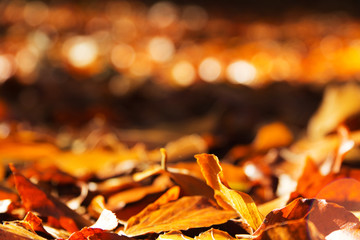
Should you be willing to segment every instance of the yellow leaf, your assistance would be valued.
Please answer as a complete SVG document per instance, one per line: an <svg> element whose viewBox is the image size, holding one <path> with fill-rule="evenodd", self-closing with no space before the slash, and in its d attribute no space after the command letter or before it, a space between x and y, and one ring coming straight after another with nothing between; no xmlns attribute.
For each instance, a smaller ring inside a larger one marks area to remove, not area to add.
<svg viewBox="0 0 360 240"><path fill-rule="evenodd" d="M253 230L255 230L261 225L263 221L263 217L259 211L255 203L251 197L247 194L242 192L233 190L228 187L226 182L218 159L215 155L209 154L199 154L195 156L208 185L214 189L215 193L215 197L219 204L223 207L228 208L229 206L237 212L242 219L246 221Z"/></svg>

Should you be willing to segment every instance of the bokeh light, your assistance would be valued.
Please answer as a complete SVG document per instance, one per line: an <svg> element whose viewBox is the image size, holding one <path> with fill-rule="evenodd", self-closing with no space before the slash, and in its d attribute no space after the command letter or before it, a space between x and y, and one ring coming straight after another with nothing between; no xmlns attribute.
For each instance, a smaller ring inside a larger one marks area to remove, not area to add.
<svg viewBox="0 0 360 240"><path fill-rule="evenodd" d="M242 60L239 60L232 63L228 66L226 71L228 79L233 83L238 84L243 84L248 85L252 84L255 79L257 73L256 69L253 65L246 61Z"/></svg>
<svg viewBox="0 0 360 240"><path fill-rule="evenodd" d="M135 59L136 55L136 54L134 50L130 45L124 44L119 44L115 46L114 47L111 51L111 61L114 66L119 69L123 69L128 68L132 65Z"/></svg>
<svg viewBox="0 0 360 240"><path fill-rule="evenodd" d="M14 67L11 61L8 56L2 55L0 55L0 83L2 83L11 77L14 71Z"/></svg>
<svg viewBox="0 0 360 240"><path fill-rule="evenodd" d="M159 28L163 28L167 27L176 21L178 17L178 15L176 7L173 3L166 1L161 1L163 2L158 2L153 5L149 10L148 15L149 22L153 24L155 26Z"/></svg>
<svg viewBox="0 0 360 240"><path fill-rule="evenodd" d="M175 52L175 48L174 44L169 38L165 37L155 37L150 40L148 47L149 52L153 60L157 62L165 62L171 60Z"/></svg>
<svg viewBox="0 0 360 240"><path fill-rule="evenodd" d="M73 66L77 68L83 68L87 67L93 63L96 59L98 56L98 50L99 52L98 46L95 41L91 38L89 37L78 36L68 39L64 44L63 49L63 53L67 56L69 63Z"/></svg>
<svg viewBox="0 0 360 240"><path fill-rule="evenodd" d="M49 10L48 11L48 6L44 3L40 1L31 1L26 4L23 13L25 22L31 26L37 26L39 25L47 18Z"/></svg>
<svg viewBox="0 0 360 240"><path fill-rule="evenodd" d="M171 73L174 81L177 85L184 87L191 85L195 80L196 78L196 72L194 66L189 62L184 60L178 62L173 66L172 71Z"/></svg>
<svg viewBox="0 0 360 240"><path fill-rule="evenodd" d="M221 62L215 58L211 57L205 59L200 63L199 68L199 77L203 80L207 82L213 82L219 79L222 69Z"/></svg>

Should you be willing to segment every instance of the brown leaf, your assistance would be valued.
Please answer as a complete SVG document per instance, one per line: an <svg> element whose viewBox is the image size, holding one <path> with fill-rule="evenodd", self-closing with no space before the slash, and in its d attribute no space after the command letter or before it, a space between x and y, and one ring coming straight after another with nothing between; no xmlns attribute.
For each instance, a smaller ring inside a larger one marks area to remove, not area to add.
<svg viewBox="0 0 360 240"><path fill-rule="evenodd" d="M185 169L167 168L167 173L171 179L172 179L180 186L182 191L184 195L190 196L194 196L199 195L204 196L208 198L213 198L214 193L212 189L202 180L194 176L192 176L190 172L189 172Z"/></svg>
<svg viewBox="0 0 360 240"><path fill-rule="evenodd" d="M216 229L209 229L209 230L200 234L199 236L195 237L195 240L215 240L213 239L220 240L232 240L236 239L232 237L227 233L223 231Z"/></svg>
<svg viewBox="0 0 360 240"><path fill-rule="evenodd" d="M125 230L125 234L129 236L136 236L154 232L157 233L175 230L186 230L190 228L208 227L212 225L223 223L237 216L237 214L233 211L227 211L219 209L205 198L201 196L193 196L191 197L184 197L176 201L167 203L163 205L151 204L141 212L128 220Z"/></svg>
<svg viewBox="0 0 360 240"><path fill-rule="evenodd" d="M228 187L226 182L218 159L215 155L207 154L200 154L195 156L201 168L203 174L206 180L208 185L213 188L215 192L215 196L219 204L224 207L230 207L236 211L242 219L246 221L253 230L255 230L261 225L263 218L261 214L258 210L255 203L249 195L245 193L233 190Z"/></svg>
<svg viewBox="0 0 360 240"><path fill-rule="evenodd" d="M43 216L49 216L53 217L59 221L62 227L63 227L70 232L75 231L79 228L86 226L91 225L91 222L85 219L78 214L74 211L69 208L64 204L60 201L50 195L47 194L26 178L12 165L10 163L10 168L13 173L14 178L16 187L19 193L22 200L24 206L27 211L34 211L38 213Z"/></svg>
<svg viewBox="0 0 360 240"><path fill-rule="evenodd" d="M173 184L169 178L168 176L162 175L155 179L152 185L133 188L126 190L122 191L111 196L108 199L106 207L111 210L115 210L123 207L127 204L131 203L136 202L142 199L146 196L150 194L162 192L166 190L167 188Z"/></svg>
<svg viewBox="0 0 360 240"><path fill-rule="evenodd" d="M212 228L200 234L199 236L195 236L195 238L192 238L184 235L179 231L172 231L158 236L157 240L215 240L213 239L220 240L232 240L236 239L234 238L227 233L223 231L216 229Z"/></svg>
<svg viewBox="0 0 360 240"><path fill-rule="evenodd" d="M352 178L343 178L334 181L330 183L320 190L316 197L316 198L321 199L325 199L330 202L333 202L344 207L348 210L355 211L360 211L360 182Z"/></svg>
<svg viewBox="0 0 360 240"><path fill-rule="evenodd" d="M291 195L289 201L292 201L298 197L313 198L325 199L330 202L333 202L345 207L349 210L360 210L360 193L359 189L360 185L360 171L356 169L342 168L339 173L335 173L331 172L327 175L322 175L317 165L313 162L311 158L307 158L303 173L299 179L296 189Z"/></svg>
<svg viewBox="0 0 360 240"><path fill-rule="evenodd" d="M281 224L286 224L290 221L297 220L305 220L312 223L316 227L317 231L325 237L335 231L341 230L348 231L353 231L358 228L360 224L359 220L353 214L337 204L332 203L328 203L324 200L312 199L306 199L298 198L282 209L274 210L266 216L263 223L260 227L253 235L262 239L260 236L268 229ZM283 231L287 232L291 232L287 226ZM295 224L303 224L299 222Z"/></svg>
<svg viewBox="0 0 360 240"><path fill-rule="evenodd" d="M323 240L325 239L317 230L313 223L307 221L303 219L295 220L288 221L284 223L277 223L269 227L265 230L258 236L252 239L257 240L286 240L290 239L303 240Z"/></svg>
<svg viewBox="0 0 360 240"><path fill-rule="evenodd" d="M0 228L0 239L13 240L46 240L46 239L32 232L27 230L22 227L11 225L2 225L1 223Z"/></svg>
<svg viewBox="0 0 360 240"><path fill-rule="evenodd" d="M190 196L201 195L209 198L213 198L213 191L203 180L199 178L191 172L186 169L182 168L173 168L167 167L167 163L168 159L166 150L162 148L160 151L162 155L162 159L161 162L162 166L156 166L145 171L134 175L134 179L137 181L142 180L151 176L161 174L169 176L173 181L181 187L182 193L184 195Z"/></svg>
<svg viewBox="0 0 360 240"><path fill-rule="evenodd" d="M96 228L86 227L77 232L75 232L66 240L127 240L131 239L125 236L121 236L115 233L108 232L105 230Z"/></svg>

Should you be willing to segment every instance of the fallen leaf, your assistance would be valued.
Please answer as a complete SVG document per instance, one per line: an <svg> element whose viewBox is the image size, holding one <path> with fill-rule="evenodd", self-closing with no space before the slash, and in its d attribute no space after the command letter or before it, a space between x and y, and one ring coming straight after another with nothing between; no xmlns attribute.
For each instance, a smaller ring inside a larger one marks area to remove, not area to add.
<svg viewBox="0 0 360 240"><path fill-rule="evenodd" d="M290 239L305 240L325 240L324 236L320 234L312 222L308 222L304 219L300 219L298 220L291 220L284 223L276 223L267 228L258 236L252 239L257 240L286 240Z"/></svg>
<svg viewBox="0 0 360 240"><path fill-rule="evenodd" d="M167 203L163 205L151 204L137 215L130 218L128 221L124 231L127 236L137 236L149 233L157 233L175 230L186 230L190 228L208 227L217 224L221 224L238 216L234 211L228 211L219 209L205 198L201 196L189 196L187 197L183 197L176 201Z"/></svg>
<svg viewBox="0 0 360 240"><path fill-rule="evenodd" d="M193 240L194 238L189 237L181 233L181 231L172 231L162 234L160 234L156 240Z"/></svg>
<svg viewBox="0 0 360 240"><path fill-rule="evenodd" d="M216 156L211 154L199 154L195 156L201 168L203 174L206 180L208 185L214 189L215 193L215 197L218 202L220 206L224 207L229 208L229 206L236 211L241 218L247 222L254 232L260 226L263 220L263 216L261 214L258 210L256 205L252 199L248 194L230 189L227 184L223 175L222 169Z"/></svg>
<svg viewBox="0 0 360 240"><path fill-rule="evenodd" d="M303 226L303 221L292 222L295 220L306 220L306 224L312 223L317 230L312 229L314 236L320 236L319 233L325 237L335 231L339 231L352 232L359 228L360 224L359 219L354 215L341 206L333 203L328 203L324 200L312 199L306 199L298 198L283 208L274 210L266 216L263 223L254 234L255 239L263 239L262 236L269 229L281 227L281 231L285 234L290 234L295 231L299 231L298 235L303 236L302 231L307 231ZM290 227L287 223L296 224ZM287 238L278 238L282 240Z"/></svg>
<svg viewBox="0 0 360 240"><path fill-rule="evenodd" d="M36 234L21 227L12 225L4 225L0 224L0 239L13 240L46 240L46 239Z"/></svg>
<svg viewBox="0 0 360 240"><path fill-rule="evenodd" d="M195 236L195 238L193 238L186 236L179 231L171 231L167 233L159 235L157 239L158 240L215 240L213 239L220 240L232 240L236 239L234 238L227 233L223 231L216 229L212 228L200 234L199 236Z"/></svg>
<svg viewBox="0 0 360 240"><path fill-rule="evenodd" d="M42 216L49 216L53 217L58 220L63 227L70 232L76 231L77 229L82 227L91 225L91 221L87 220L69 208L63 203L50 195L47 194L26 178L12 165L10 163L10 168L13 174L15 181L16 188L18 191L24 206L27 211L34 211L38 213Z"/></svg>
<svg viewBox="0 0 360 240"><path fill-rule="evenodd" d="M319 138L325 135L334 130L344 121L349 117L359 112L360 111L360 107L359 103L360 99L360 88L357 84L350 83L340 86L335 86L333 85L326 88L322 102L320 106L316 112L310 120L308 126L308 133L309 137L314 139ZM333 107L338 106L340 107Z"/></svg>
<svg viewBox="0 0 360 240"><path fill-rule="evenodd" d="M113 214L110 210L104 209L96 222L91 226L89 227L94 228L99 228L105 230L111 230L115 229L118 225L118 221L114 213Z"/></svg>
<svg viewBox="0 0 360 240"><path fill-rule="evenodd" d="M215 240L213 239L220 240L232 240L236 239L234 238L227 233L223 231L216 229L210 229L207 231L202 233L198 236L195 237L195 240Z"/></svg>
<svg viewBox="0 0 360 240"><path fill-rule="evenodd" d="M252 144L253 148L260 151L268 150L272 148L280 147L284 147L290 144L293 140L293 135L286 125L280 122L274 122L263 126L259 129L255 138Z"/></svg>
<svg viewBox="0 0 360 240"><path fill-rule="evenodd" d="M106 207L111 210L115 210L123 207L127 204L132 203L138 201L142 199L146 196L150 194L162 192L164 191L173 184L169 178L169 177L164 175L160 175L154 180L153 184L152 184L148 186L143 186L122 191L113 195L109 197L107 202Z"/></svg>

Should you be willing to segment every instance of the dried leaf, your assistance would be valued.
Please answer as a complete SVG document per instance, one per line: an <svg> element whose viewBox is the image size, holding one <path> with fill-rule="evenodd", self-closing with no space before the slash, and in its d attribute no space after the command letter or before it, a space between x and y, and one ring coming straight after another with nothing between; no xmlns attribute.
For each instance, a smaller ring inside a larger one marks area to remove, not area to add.
<svg viewBox="0 0 360 240"><path fill-rule="evenodd" d="M255 149L258 150L267 150L273 148L279 147L283 147L289 145L293 140L293 136L290 130L283 123L279 122L275 122L271 123L261 127L258 131L254 141L252 144Z"/></svg>
<svg viewBox="0 0 360 240"><path fill-rule="evenodd" d="M359 112L360 111L360 107L359 103L360 99L360 87L356 84L351 83L341 86L330 86L326 88L322 102L319 108L310 121L308 125L308 135L312 138L319 138L336 129L341 122L345 121L349 117ZM333 107L338 106L340 107Z"/></svg>
<svg viewBox="0 0 360 240"><path fill-rule="evenodd" d="M312 199L306 199L298 198L282 209L274 210L266 216L263 223L260 227L254 234L255 237L261 238L264 233L270 228L277 227L282 224L286 226L281 230L286 234L296 230L290 230L288 225L289 221L298 220L305 220L312 223L319 233L325 237L335 231L339 230L352 232L356 230L360 225L359 219L355 217L352 213L348 211L344 208L334 203L328 203L324 200ZM292 224L301 224L297 227L301 227L303 223L299 222L292 222ZM317 236L316 231L312 232Z"/></svg>
<svg viewBox="0 0 360 240"><path fill-rule="evenodd" d="M233 190L227 187L220 164L218 159L215 155L207 154L200 154L195 156L201 168L203 174L206 180L208 185L212 187L215 191L215 196L219 204L224 207L229 206L237 212L250 226L254 231L261 225L263 218L261 214L258 210L255 203L249 195L245 193Z"/></svg>
<svg viewBox="0 0 360 240"><path fill-rule="evenodd" d="M284 223L277 223L269 227L265 230L258 236L252 239L257 240L286 240L290 239L303 240L325 240L325 238L318 232L316 228L312 222L308 222L303 219L298 220L294 220L288 221Z"/></svg>
<svg viewBox="0 0 360 240"><path fill-rule="evenodd" d="M227 233L223 231L216 229L209 229L209 230L200 234L199 236L195 237L195 240L215 240L213 239L220 240L232 240L236 239L232 237Z"/></svg>
<svg viewBox="0 0 360 240"><path fill-rule="evenodd" d="M21 227L12 225L2 225L1 223L0 228L0 239L13 240L46 240L46 239L36 234Z"/></svg>
<svg viewBox="0 0 360 240"><path fill-rule="evenodd" d="M108 201L106 207L111 210L115 210L123 207L127 204L132 203L138 201L142 199L146 196L150 194L162 192L164 191L173 184L169 178L168 176L162 175L155 179L152 185L148 186L143 186L141 187L128 189L113 195L108 198Z"/></svg>
<svg viewBox="0 0 360 240"><path fill-rule="evenodd" d="M195 238L192 238L184 235L179 231L172 231L158 236L157 240L215 240L213 239L220 240L232 240L236 239L234 238L227 233L223 231L216 229L212 228L200 234L199 236L195 236Z"/></svg>
<svg viewBox="0 0 360 240"><path fill-rule="evenodd" d="M176 201L167 203L163 205L151 204L141 212L128 220L125 230L125 234L129 236L136 236L154 232L159 233L174 230L186 230L190 228L208 227L212 225L223 223L237 216L237 214L233 211L227 211L219 209L202 196L193 196L189 197L184 197Z"/></svg>
<svg viewBox="0 0 360 240"><path fill-rule="evenodd" d="M180 231L171 231L169 232L168 232L164 234L160 234L156 240L193 240L193 238L183 235Z"/></svg>
<svg viewBox="0 0 360 240"><path fill-rule="evenodd" d="M85 219L62 203L62 202L51 196L47 194L26 178L11 164L10 167L14 177L16 186L22 200L24 206L27 211L34 211L38 213L43 216L50 216L55 218L59 220L60 224L67 230L71 232L76 230L82 227L91 225L91 222Z"/></svg>
<svg viewBox="0 0 360 240"><path fill-rule="evenodd" d="M316 198L321 199L325 199L330 202L333 202L344 207L348 210L355 211L360 211L360 182L352 178L343 178L334 181L330 183L320 190L316 197Z"/></svg>
<svg viewBox="0 0 360 240"><path fill-rule="evenodd" d="M105 232L105 230L97 228L95 228L85 227L79 231L75 232L69 236L68 240L87 240L91 238L89 237L96 235L94 234Z"/></svg>
<svg viewBox="0 0 360 240"><path fill-rule="evenodd" d="M115 229L118 225L118 221L114 213L106 209L104 209L101 214L97 221L90 227L93 228L99 228L105 230L111 230Z"/></svg>

